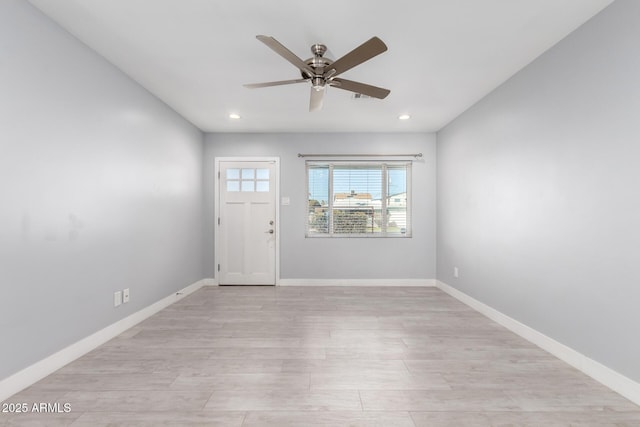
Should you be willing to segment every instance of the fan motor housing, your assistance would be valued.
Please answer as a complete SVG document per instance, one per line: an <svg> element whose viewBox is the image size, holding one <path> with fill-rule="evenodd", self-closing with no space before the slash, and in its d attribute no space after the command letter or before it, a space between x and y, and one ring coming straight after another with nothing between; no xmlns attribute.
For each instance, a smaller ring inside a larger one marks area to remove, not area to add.
<svg viewBox="0 0 640 427"><path fill-rule="evenodd" d="M322 76L327 66L333 63L333 61L327 58L323 57L327 50L326 46L322 44L315 44L311 46L311 51L315 56L306 60L305 59L305 63L311 67L315 72L315 76ZM303 71L301 74L303 78L309 78Z"/></svg>

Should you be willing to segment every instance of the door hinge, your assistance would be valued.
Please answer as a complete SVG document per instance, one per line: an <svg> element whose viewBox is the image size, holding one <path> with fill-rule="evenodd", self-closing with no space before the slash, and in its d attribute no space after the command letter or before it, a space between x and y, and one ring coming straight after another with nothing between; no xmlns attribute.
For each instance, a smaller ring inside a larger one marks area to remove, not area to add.
<svg viewBox="0 0 640 427"><path fill-rule="evenodd" d="M217 266L217 270L219 273L220 269L220 264L218 264Z"/></svg>
<svg viewBox="0 0 640 427"><path fill-rule="evenodd" d="M220 218L219 216L217 221L218 225L220 225L221 221L220 223Z"/></svg>
<svg viewBox="0 0 640 427"><path fill-rule="evenodd" d="M222 178L221 177L221 174L219 170L218 175L218 179Z"/></svg>

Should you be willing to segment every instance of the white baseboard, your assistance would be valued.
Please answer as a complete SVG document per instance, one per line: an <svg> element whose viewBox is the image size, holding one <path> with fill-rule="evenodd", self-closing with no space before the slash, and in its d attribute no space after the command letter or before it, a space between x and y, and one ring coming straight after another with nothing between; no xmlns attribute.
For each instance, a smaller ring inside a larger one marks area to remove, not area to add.
<svg viewBox="0 0 640 427"><path fill-rule="evenodd" d="M217 278L205 278L207 279L203 279L199 282L202 282L202 286L217 286L219 285L218 280Z"/></svg>
<svg viewBox="0 0 640 427"><path fill-rule="evenodd" d="M443 282L436 280L435 284L438 288L506 328L555 356L638 405L640 405L640 384L567 346L504 314Z"/></svg>
<svg viewBox="0 0 640 427"><path fill-rule="evenodd" d="M428 287L432 287L436 285L434 279L280 279L279 284L281 286L370 286L374 287L381 286L391 286L396 287L407 286Z"/></svg>
<svg viewBox="0 0 640 427"><path fill-rule="evenodd" d="M0 402L5 400L37 382L71 362L79 358L139 323L179 300L201 288L206 280L206 278L174 293L151 305L116 322L32 365L0 381Z"/></svg>

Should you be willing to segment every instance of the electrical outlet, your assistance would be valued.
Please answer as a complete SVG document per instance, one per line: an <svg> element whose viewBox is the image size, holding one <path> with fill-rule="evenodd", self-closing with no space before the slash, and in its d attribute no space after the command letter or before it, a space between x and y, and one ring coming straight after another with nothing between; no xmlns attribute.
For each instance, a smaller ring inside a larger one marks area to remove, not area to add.
<svg viewBox="0 0 640 427"><path fill-rule="evenodd" d="M454 278L458 278L459 276L459 271L458 267L454 267L453 272Z"/></svg>
<svg viewBox="0 0 640 427"><path fill-rule="evenodd" d="M127 288L123 290L123 303L128 303L130 299L130 293L129 288Z"/></svg>
<svg viewBox="0 0 640 427"><path fill-rule="evenodd" d="M122 303L122 292L120 291L116 291L114 294L114 307L120 306Z"/></svg>

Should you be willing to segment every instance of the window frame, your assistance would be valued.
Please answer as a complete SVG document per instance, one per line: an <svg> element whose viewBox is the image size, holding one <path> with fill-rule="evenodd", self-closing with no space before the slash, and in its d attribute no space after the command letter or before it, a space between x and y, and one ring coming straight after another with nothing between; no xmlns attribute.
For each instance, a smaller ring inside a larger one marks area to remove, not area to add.
<svg viewBox="0 0 640 427"><path fill-rule="evenodd" d="M305 229L305 238L411 238L413 233L411 212L412 204L412 161L386 160L305 160L305 185L307 193L307 198L305 212L306 216ZM359 168L369 166L379 167L382 173L381 198L382 231L367 233L334 233L334 170L335 166L345 167L350 165L356 166ZM312 167L328 167L328 198L326 207L328 214L327 233L311 232L309 218L310 212L309 201L310 193L309 172ZM406 174L405 188L406 192L406 223L405 232L387 232L388 218L388 200L390 196L388 192L388 171L390 166L395 167L401 166L405 168Z"/></svg>

